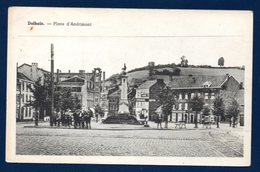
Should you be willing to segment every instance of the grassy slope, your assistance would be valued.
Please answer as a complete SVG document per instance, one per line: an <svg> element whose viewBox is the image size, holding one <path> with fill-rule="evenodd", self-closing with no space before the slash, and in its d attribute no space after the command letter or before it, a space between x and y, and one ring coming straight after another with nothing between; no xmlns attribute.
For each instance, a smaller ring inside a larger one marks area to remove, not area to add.
<svg viewBox="0 0 260 172"><path fill-rule="evenodd" d="M180 75L185 76L190 75L188 74L197 75L222 75L229 74L233 76L240 82L244 82L244 70L236 69L229 69L211 68L190 68L192 67L187 68L179 67L181 70L181 71ZM147 70L143 70L141 71L137 71L129 73L128 74L128 78L129 82L132 78L143 79L147 79L148 75L149 75L149 71Z"/></svg>

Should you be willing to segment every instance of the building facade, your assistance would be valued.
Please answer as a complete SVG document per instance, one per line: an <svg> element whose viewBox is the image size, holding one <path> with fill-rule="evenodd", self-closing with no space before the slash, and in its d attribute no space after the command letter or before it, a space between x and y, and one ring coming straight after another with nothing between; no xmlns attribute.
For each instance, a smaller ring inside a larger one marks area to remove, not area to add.
<svg viewBox="0 0 260 172"><path fill-rule="evenodd" d="M87 110L88 108L92 108L94 107L93 92L94 89L93 82L90 82L90 81L80 77L76 76L75 76L68 79L63 80L57 83L56 84L57 90L61 90L66 88L71 90L71 91L73 95L78 97L81 101L82 107L83 110Z"/></svg>
<svg viewBox="0 0 260 172"><path fill-rule="evenodd" d="M113 88L110 88L112 89L108 90L108 116L117 115L118 113L119 108L119 104L121 92L121 90L117 87Z"/></svg>
<svg viewBox="0 0 260 172"><path fill-rule="evenodd" d="M138 120L143 119L146 114L148 114L148 120L155 120L155 112L156 110L159 106L158 102L156 100L158 95L165 86L165 83L160 79L156 80L147 80L136 89L136 94L135 96L136 100L135 113L136 117Z"/></svg>
<svg viewBox="0 0 260 172"><path fill-rule="evenodd" d="M87 99L85 99L83 100L84 104L88 104L87 107L94 107L94 105L99 104L101 104L101 95L102 89L103 91L101 76L102 78L102 71L100 68L96 68L91 72L93 73L86 73L85 70L79 70L79 72L77 73L71 72L70 70L67 72L62 72L59 70L54 74L55 78L54 79L58 86L59 84L60 88L63 84L65 88L68 81L69 82L73 81L73 79L77 78L80 82L82 85L82 81L84 86L84 88L82 88L84 92L80 93L80 95L84 94L85 95L86 94ZM105 72L103 72L103 80L105 80ZM80 83L73 83L76 84L75 87L80 87L76 85ZM84 79L81 81L79 80Z"/></svg>
<svg viewBox="0 0 260 172"><path fill-rule="evenodd" d="M34 86L34 82L22 73L18 72L17 73L16 98L16 117L17 121L33 120L35 111L33 107L28 105L31 100L32 102L33 98L33 94L30 88L33 88Z"/></svg>
<svg viewBox="0 0 260 172"><path fill-rule="evenodd" d="M172 114L169 117L169 121L177 122L180 121L185 121L188 123L194 123L195 115L191 108L191 104L190 103L193 97L196 95L199 97L203 98L205 104L210 110L210 115L212 119L210 120L215 120L212 114L213 104L214 99L218 96L222 97L226 108L233 99L237 95L240 89L240 84L233 76L225 75L222 76L194 76L178 77L174 77L172 81L167 84L175 92L176 98L176 102L173 108ZM203 118L201 113L197 115L199 121Z"/></svg>
<svg viewBox="0 0 260 172"><path fill-rule="evenodd" d="M36 82L39 78L41 79L41 83L43 86L44 82L44 81L48 76L49 78L50 72L47 71L43 69L38 67L38 63L33 63L30 65L25 63L23 64L22 65L18 67L18 72L23 73L26 77L31 79L32 81Z"/></svg>

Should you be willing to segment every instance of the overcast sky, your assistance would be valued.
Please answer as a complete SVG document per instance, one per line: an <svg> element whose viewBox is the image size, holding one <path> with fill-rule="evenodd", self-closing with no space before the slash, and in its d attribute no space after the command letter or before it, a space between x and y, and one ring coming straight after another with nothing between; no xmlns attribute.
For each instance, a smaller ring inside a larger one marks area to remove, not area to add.
<svg viewBox="0 0 260 172"><path fill-rule="evenodd" d="M54 9L50 11L45 10L38 10L34 17L30 15L34 10L28 12L18 11L13 19L19 27L14 32L12 54L17 60L18 64L37 62L40 68L50 70L50 44L54 43L55 72L57 68L65 72L69 71L76 72L81 69L91 72L94 67L99 67L106 72L107 77L115 73L119 73L125 62L128 70L147 65L148 61L153 61L157 64L180 63L180 56L186 56L190 64L199 65L208 65L217 66L217 61L219 57L224 57L225 61L225 66L241 66L246 64L248 59L251 58L252 42L250 29L252 25L249 17L252 13L244 12L216 11L212 12L208 11L192 11L148 10L132 10L128 11L124 10L67 10L68 11ZM77 26L64 28L64 26L34 26L33 30L29 32L30 26L27 25L27 21L38 21L43 19L43 22L60 21L65 23L68 21L91 22L93 26L87 27L81 27ZM28 14L23 17L18 19L19 14ZM45 16L48 12L49 17Z"/></svg>

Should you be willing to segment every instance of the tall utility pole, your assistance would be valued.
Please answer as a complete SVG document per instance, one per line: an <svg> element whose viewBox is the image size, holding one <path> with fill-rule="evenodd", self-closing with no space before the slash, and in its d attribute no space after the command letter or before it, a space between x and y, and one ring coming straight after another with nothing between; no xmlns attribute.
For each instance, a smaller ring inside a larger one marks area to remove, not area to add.
<svg viewBox="0 0 260 172"><path fill-rule="evenodd" d="M51 44L51 109L50 122L50 126L53 126L53 122L54 110L54 46L55 45Z"/></svg>

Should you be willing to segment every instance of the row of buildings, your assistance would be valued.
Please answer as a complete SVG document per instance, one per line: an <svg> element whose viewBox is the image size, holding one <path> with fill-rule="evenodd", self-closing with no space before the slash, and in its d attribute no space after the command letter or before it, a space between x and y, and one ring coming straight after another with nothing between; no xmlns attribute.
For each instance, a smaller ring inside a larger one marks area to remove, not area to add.
<svg viewBox="0 0 260 172"><path fill-rule="evenodd" d="M227 108L232 98L236 98L241 106L241 117L243 117L244 95L243 83L239 82L232 76L227 74L218 76L200 75L194 76L190 75L186 76L174 76L169 79L165 79L165 76L155 78L151 77L146 80L141 80L136 79L133 83L129 84L128 93L129 109L131 114L136 116L137 120L143 118L144 114L148 114L148 120L155 120L155 115L160 106L156 100L160 92L165 86L169 86L176 94L176 102L173 108L172 113L169 117L169 121L177 122L178 121L185 121L193 124L195 116L190 106L190 102L193 97L197 95L203 98L205 102L205 106L212 107L215 97L220 96L222 97ZM99 68L94 68L92 72L85 72L85 70L80 70L76 73L70 72L64 72L57 70L54 76L55 84L56 89L71 88L73 94L78 96L80 98L83 109L93 108L97 103L105 110L105 116L116 115L119 109L119 104L121 92L120 86L120 82L112 87L106 86L105 73ZM33 87L34 83L41 77L41 84L44 84L45 80L50 76L50 72L39 68L37 63L32 63L31 65L25 64L17 67L17 120L31 120L35 111L32 107L26 105L27 102L33 99L33 95L29 87ZM45 109L40 109L40 119L42 119L50 113Z"/></svg>
<svg viewBox="0 0 260 172"><path fill-rule="evenodd" d="M233 76L227 75L213 76L204 75L196 76L177 76L173 77L170 81L165 81L162 79L151 80L147 80L143 82L139 85L135 87L129 88L129 99L132 103L132 112L138 119L142 119L147 112L148 116L148 119L153 121L156 117L156 113L160 108L160 104L156 101L161 91L165 86L169 86L176 94L176 102L173 108L172 113L169 117L169 121L177 122L180 121L185 121L189 123L194 123L195 115L191 108L190 103L192 98L196 95L204 99L205 105L210 108L212 114L213 102L217 96L221 96L223 98L225 106L228 107L232 100L232 97L236 99L240 105L240 115L243 119L244 99L244 92L243 83L239 82ZM120 89L115 88L110 90L108 94L109 106L109 114L114 114L118 111L120 96ZM198 115L198 119L200 119L202 115ZM135 95L131 96L132 92Z"/></svg>
<svg viewBox="0 0 260 172"><path fill-rule="evenodd" d="M101 104L101 98L102 100L101 94L105 91L102 86L102 83L104 83L105 77L105 73L99 68L94 68L92 72L88 73L84 71L86 70L81 70L77 73L73 73L69 71L67 72L63 72L59 70L54 74L55 89L59 90L65 88L71 88L72 94L78 96L81 101L82 109L86 110L89 108L93 108L95 104ZM35 111L31 106L28 106L28 102L30 102L33 98L33 93L29 87L33 88L36 81L40 78L40 83L43 85L50 77L50 72L43 69L39 68L37 63L32 63L31 65L27 64L22 64L21 66L17 66L17 76L16 93L17 97L16 112L16 117L18 121L29 120L33 120ZM39 117L42 119L49 114L48 109L40 109L40 113Z"/></svg>

